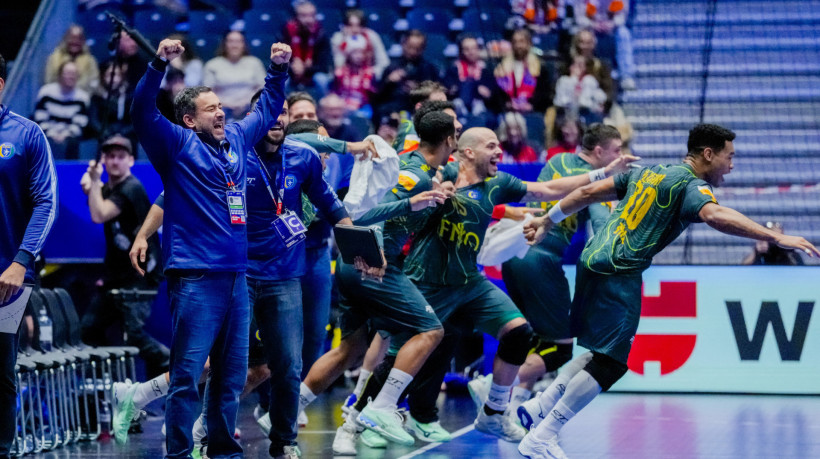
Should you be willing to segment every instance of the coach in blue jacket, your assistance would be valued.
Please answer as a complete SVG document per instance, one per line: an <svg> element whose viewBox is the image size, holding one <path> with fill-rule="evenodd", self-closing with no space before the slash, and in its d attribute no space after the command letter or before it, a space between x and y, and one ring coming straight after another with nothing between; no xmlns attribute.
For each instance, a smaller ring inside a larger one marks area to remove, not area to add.
<svg viewBox="0 0 820 459"><path fill-rule="evenodd" d="M169 291L173 333L170 366L170 389L166 400L167 458L188 458L193 450L192 427L197 415L198 396L196 384L210 350L211 378L207 408L209 457L242 457L242 448L233 438L239 396L246 378L248 351L249 307L245 272L247 268L247 206L245 192L247 154L276 122L284 101L284 88L291 51L289 46L277 43L271 46L271 63L260 100L253 112L239 122L227 124L218 97L208 87L198 86L184 89L175 99L174 108L180 127L165 119L156 107L156 97L168 62L181 55L184 49L179 41L166 39L158 47L157 56L137 86L132 107L132 118L137 135L164 184L166 209L163 236L163 256Z"/></svg>
<svg viewBox="0 0 820 459"><path fill-rule="evenodd" d="M32 281L34 277L34 259L43 247L46 238L57 216L57 180L51 152L46 137L38 125L0 105L0 274L0 304L5 303L20 290L24 281ZM17 353L17 334L0 333L0 458L7 458L15 431L16 396L15 377L15 368ZM0 95L4 89L6 76L6 63L0 55Z"/></svg>

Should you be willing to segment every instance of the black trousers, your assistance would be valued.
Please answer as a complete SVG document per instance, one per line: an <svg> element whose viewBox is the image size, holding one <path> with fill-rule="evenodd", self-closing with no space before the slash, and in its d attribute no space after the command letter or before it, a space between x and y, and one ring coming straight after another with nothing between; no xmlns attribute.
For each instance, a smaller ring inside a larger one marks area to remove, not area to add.
<svg viewBox="0 0 820 459"><path fill-rule="evenodd" d="M15 433L16 400L17 392L15 370L18 348L18 334L0 333L0 459L9 457L9 453Z"/></svg>

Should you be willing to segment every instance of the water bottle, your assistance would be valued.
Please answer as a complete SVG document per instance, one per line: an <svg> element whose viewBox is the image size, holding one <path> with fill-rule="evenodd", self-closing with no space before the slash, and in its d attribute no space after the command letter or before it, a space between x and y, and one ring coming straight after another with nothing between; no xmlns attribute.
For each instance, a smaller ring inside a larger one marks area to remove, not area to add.
<svg viewBox="0 0 820 459"><path fill-rule="evenodd" d="M44 307L40 309L38 320L40 332L40 344L43 351L48 352L52 350L53 329L52 322L47 313L46 309Z"/></svg>

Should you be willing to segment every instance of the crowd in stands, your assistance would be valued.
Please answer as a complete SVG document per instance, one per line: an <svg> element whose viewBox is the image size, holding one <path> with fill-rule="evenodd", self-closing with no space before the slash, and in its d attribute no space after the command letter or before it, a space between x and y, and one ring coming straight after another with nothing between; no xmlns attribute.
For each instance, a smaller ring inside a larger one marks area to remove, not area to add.
<svg viewBox="0 0 820 459"><path fill-rule="evenodd" d="M458 55L450 62L441 55L441 44L427 45L440 34L419 30L411 20L395 46L392 31L386 34L384 25L378 24L378 32L368 26L369 8L348 8L335 28L323 18L340 13L304 0L295 0L291 16L277 32L256 40L267 41L272 37L293 47L287 93L304 91L319 103L321 119L332 132L355 139L372 132L389 138L395 136L398 125L412 110L410 93L426 80L442 83L464 126L485 126L496 130L504 145L504 162L540 162L560 152L574 151L585 126L599 121L616 126L628 143L632 130L618 102L619 92L635 88L631 35L628 26L629 2L597 0L511 0L508 9L493 5L485 14L503 13L508 16L503 34L486 33L482 28L449 32ZM80 145L118 132L135 142L128 113L134 88L148 61L125 32L119 38L117 55L100 64L88 48L84 28L73 24L47 61L44 82L34 109L34 119L42 126L58 159L82 158ZM163 114L174 122L173 98L183 87L203 84L214 89L230 119L244 116L252 94L264 85L265 63L252 53L248 29L240 19L225 33L213 57L198 56L191 29L187 37L170 29L166 35L182 40L187 52L173 64L165 78L158 103ZM471 8L483 14L481 4L465 8L465 22Z"/></svg>

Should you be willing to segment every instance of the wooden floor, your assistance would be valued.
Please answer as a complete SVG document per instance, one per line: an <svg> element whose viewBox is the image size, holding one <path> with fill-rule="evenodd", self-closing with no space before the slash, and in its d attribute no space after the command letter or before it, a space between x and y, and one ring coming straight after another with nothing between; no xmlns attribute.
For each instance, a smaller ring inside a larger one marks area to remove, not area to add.
<svg viewBox="0 0 820 459"><path fill-rule="evenodd" d="M570 458L820 458L820 397L751 396L729 395L650 395L613 393L602 395L573 419L561 433L561 443ZM419 442L413 447L392 446L386 450L372 450L361 444L359 458L383 458L519 458L515 446L472 430L475 409L467 395L447 397L441 395L442 425L458 435L452 442L445 444L426 444ZM122 448L110 441L83 443L48 453L28 457L55 459L60 458L162 458L164 450L164 439L160 432L162 417L154 416L144 422L144 433L132 435L126 448ZM332 458L331 443L341 415L340 404L348 392L338 389L321 397L308 408L309 425L300 432L298 440L305 458ZM254 422L251 402L242 404L239 423L246 458L268 458L268 442Z"/></svg>

